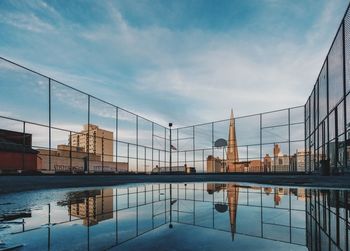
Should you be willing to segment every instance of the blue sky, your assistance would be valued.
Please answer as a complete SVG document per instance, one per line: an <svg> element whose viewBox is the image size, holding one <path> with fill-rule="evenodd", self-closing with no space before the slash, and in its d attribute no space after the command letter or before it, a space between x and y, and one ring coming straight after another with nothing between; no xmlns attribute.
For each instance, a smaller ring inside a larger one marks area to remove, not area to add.
<svg viewBox="0 0 350 251"><path fill-rule="evenodd" d="M0 5L0 55L15 61L110 102L163 124L172 121L178 126L227 118L232 106L237 116L304 104L314 84L348 3L347 0L299 0L199 1L83 1L1 0Z"/></svg>

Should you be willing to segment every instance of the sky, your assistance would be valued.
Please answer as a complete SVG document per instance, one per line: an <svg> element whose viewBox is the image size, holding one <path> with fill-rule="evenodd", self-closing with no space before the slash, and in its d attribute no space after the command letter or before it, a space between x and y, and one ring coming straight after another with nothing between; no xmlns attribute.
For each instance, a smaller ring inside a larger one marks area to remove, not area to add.
<svg viewBox="0 0 350 251"><path fill-rule="evenodd" d="M305 104L315 82L348 4L347 0L293 0L191 1L147 0L131 1L85 1L1 0L0 5L0 55L102 99L164 125L171 121L176 126L190 125L228 118L232 107L236 116L251 114Z"/></svg>

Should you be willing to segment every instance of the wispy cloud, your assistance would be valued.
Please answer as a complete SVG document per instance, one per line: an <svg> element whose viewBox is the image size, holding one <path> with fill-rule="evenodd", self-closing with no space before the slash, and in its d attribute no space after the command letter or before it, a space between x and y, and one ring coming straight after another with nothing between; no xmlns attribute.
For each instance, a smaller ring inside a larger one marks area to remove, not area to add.
<svg viewBox="0 0 350 251"><path fill-rule="evenodd" d="M0 15L0 22L5 23L19 29L28 31L33 32L42 32L53 31L54 27L48 23L42 20L34 14L33 13L29 14L15 13L8 13L10 14Z"/></svg>
<svg viewBox="0 0 350 251"><path fill-rule="evenodd" d="M235 4L227 8L232 8L231 17L221 18L220 12L210 12L213 16L196 11L190 14L180 1L167 6L160 2L150 4L123 2L105 2L85 3L84 10L70 6L55 5L54 2L34 1L28 6L23 7L19 1L14 8L8 1L10 7L0 13L0 23L13 27L9 34L16 36L24 30L35 33L24 36L22 45L16 47L10 42L4 40L0 45L0 54L10 57L60 80L122 107L165 125L167 121L173 121L176 126L227 118L231 106L235 109L236 115L240 115L304 104L317 76L341 18L347 4L345 0L306 2L301 3L274 1ZM111 116L103 110L98 111L102 117ZM45 9L49 15L42 14Z"/></svg>

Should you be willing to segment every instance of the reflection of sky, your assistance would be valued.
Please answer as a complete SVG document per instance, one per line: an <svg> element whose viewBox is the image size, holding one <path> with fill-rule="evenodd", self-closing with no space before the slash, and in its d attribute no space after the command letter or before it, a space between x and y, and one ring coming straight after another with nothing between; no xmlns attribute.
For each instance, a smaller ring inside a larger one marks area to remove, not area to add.
<svg viewBox="0 0 350 251"><path fill-rule="evenodd" d="M165 248L167 244L176 242L179 238L183 239L178 247L192 247L198 250L198 245L204 245L209 248L214 242L219 248L238 248L245 247L253 248L261 246L262 250L283 250L287 248L294 250L303 250L303 247L272 241L264 240L268 238L289 242L289 201L293 208L304 210L305 201L298 199L294 194L288 195L288 188L284 188L284 193L280 190L281 199L279 206L274 203L274 191L279 191L272 188L270 194L260 193L260 187L240 187L238 195L237 215L235 222L236 227L235 240L232 240L229 211L221 213L213 209L213 203L227 203L230 195L224 187L212 194L207 193L207 183L192 183L186 184L172 184L172 221L186 224L193 224L197 226L188 226L174 223L174 228L171 232L167 226L152 230L169 221L170 199L170 189L169 184L124 185L113 189L113 197L99 198L96 203L108 203L114 209L119 208L112 216L101 220L95 225L88 227L82 224L82 220L74 216L70 217L68 207L57 203L67 201L76 192L85 190L83 189L65 189L31 192L1 196L0 200L2 212L24 209L31 209L32 217L25 219L25 230L39 228L32 231L10 235L5 234L11 232L18 232L22 231L22 225L13 225L9 228L0 232L0 238L10 243L25 243L29 249L42 249L47 247L47 238L50 233L51 249L66 249L68 244L71 250L86 249L88 234L91 248L102 249L115 245L116 241L120 243L143 233L150 231L151 232L119 246L121 249L126 248L133 250L141 242L145 250L150 249L155 245ZM305 213L292 210L292 227L305 228ZM305 233L293 228L292 233L293 242L304 244ZM74 236L74 242L65 243L67 236ZM50 203L50 221L52 225L49 229L47 225L49 214L48 208ZM271 224L281 224L287 227L278 227ZM163 237L169 238L169 242L163 242ZM103 194L95 192L101 188L96 188L92 194ZM218 230L206 229L201 227L214 228ZM7 205L8 201L14 203ZM262 204L265 208L261 211ZM117 230L119 235L114 235ZM210 234L211 238L207 238Z"/></svg>

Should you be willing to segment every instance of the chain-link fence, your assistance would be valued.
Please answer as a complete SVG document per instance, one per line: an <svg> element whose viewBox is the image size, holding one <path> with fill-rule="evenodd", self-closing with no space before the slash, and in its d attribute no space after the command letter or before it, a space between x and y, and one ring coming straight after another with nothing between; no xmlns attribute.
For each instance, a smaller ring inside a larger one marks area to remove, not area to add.
<svg viewBox="0 0 350 251"><path fill-rule="evenodd" d="M312 92L305 105L281 110L240 117L228 116L225 120L171 129L109 103L34 71L3 58L0 59L0 172L19 172L26 171L84 173L108 172L113 173L161 173L168 172L207 173L240 172L259 173L300 172L330 174L349 173L350 131L350 116L348 107L350 102L350 38L350 14L347 9Z"/></svg>
<svg viewBox="0 0 350 251"><path fill-rule="evenodd" d="M0 150L0 168L1 172L26 171L91 173L98 172L124 173L129 172L139 173L144 172L152 172L152 169L158 166L167 166L169 161L167 155L169 140L169 129L152 121L109 103L36 72L2 58L0 62Z"/></svg>
<svg viewBox="0 0 350 251"><path fill-rule="evenodd" d="M190 173L192 168L197 172L203 173L238 172L262 172L266 173L277 172L305 172L304 131L304 124L303 119L304 107L300 106L276 111L235 118L232 114L230 119L203 124L175 129L173 132L172 144L176 151L173 151L172 165L179 167L186 166Z"/></svg>
<svg viewBox="0 0 350 251"><path fill-rule="evenodd" d="M112 173L141 173L188 172L192 173L223 172L291 172L304 171L304 124L303 120L304 106L249 116L235 118L181 128L171 129L172 136L170 141L170 129L109 103L2 58L0 64L1 99L0 144L1 172L24 171L87 173L107 172ZM229 152L235 151L236 156Z"/></svg>
<svg viewBox="0 0 350 251"><path fill-rule="evenodd" d="M350 98L349 94L350 88L350 62L349 58L350 54L350 14L348 9L340 25L328 54L315 84L312 92L306 103L305 108L306 140L305 147L308 154L306 160L306 170L309 172L318 172L326 175L331 174L336 174L349 172L349 159L350 146L349 142L350 122L350 115L349 110Z"/></svg>

